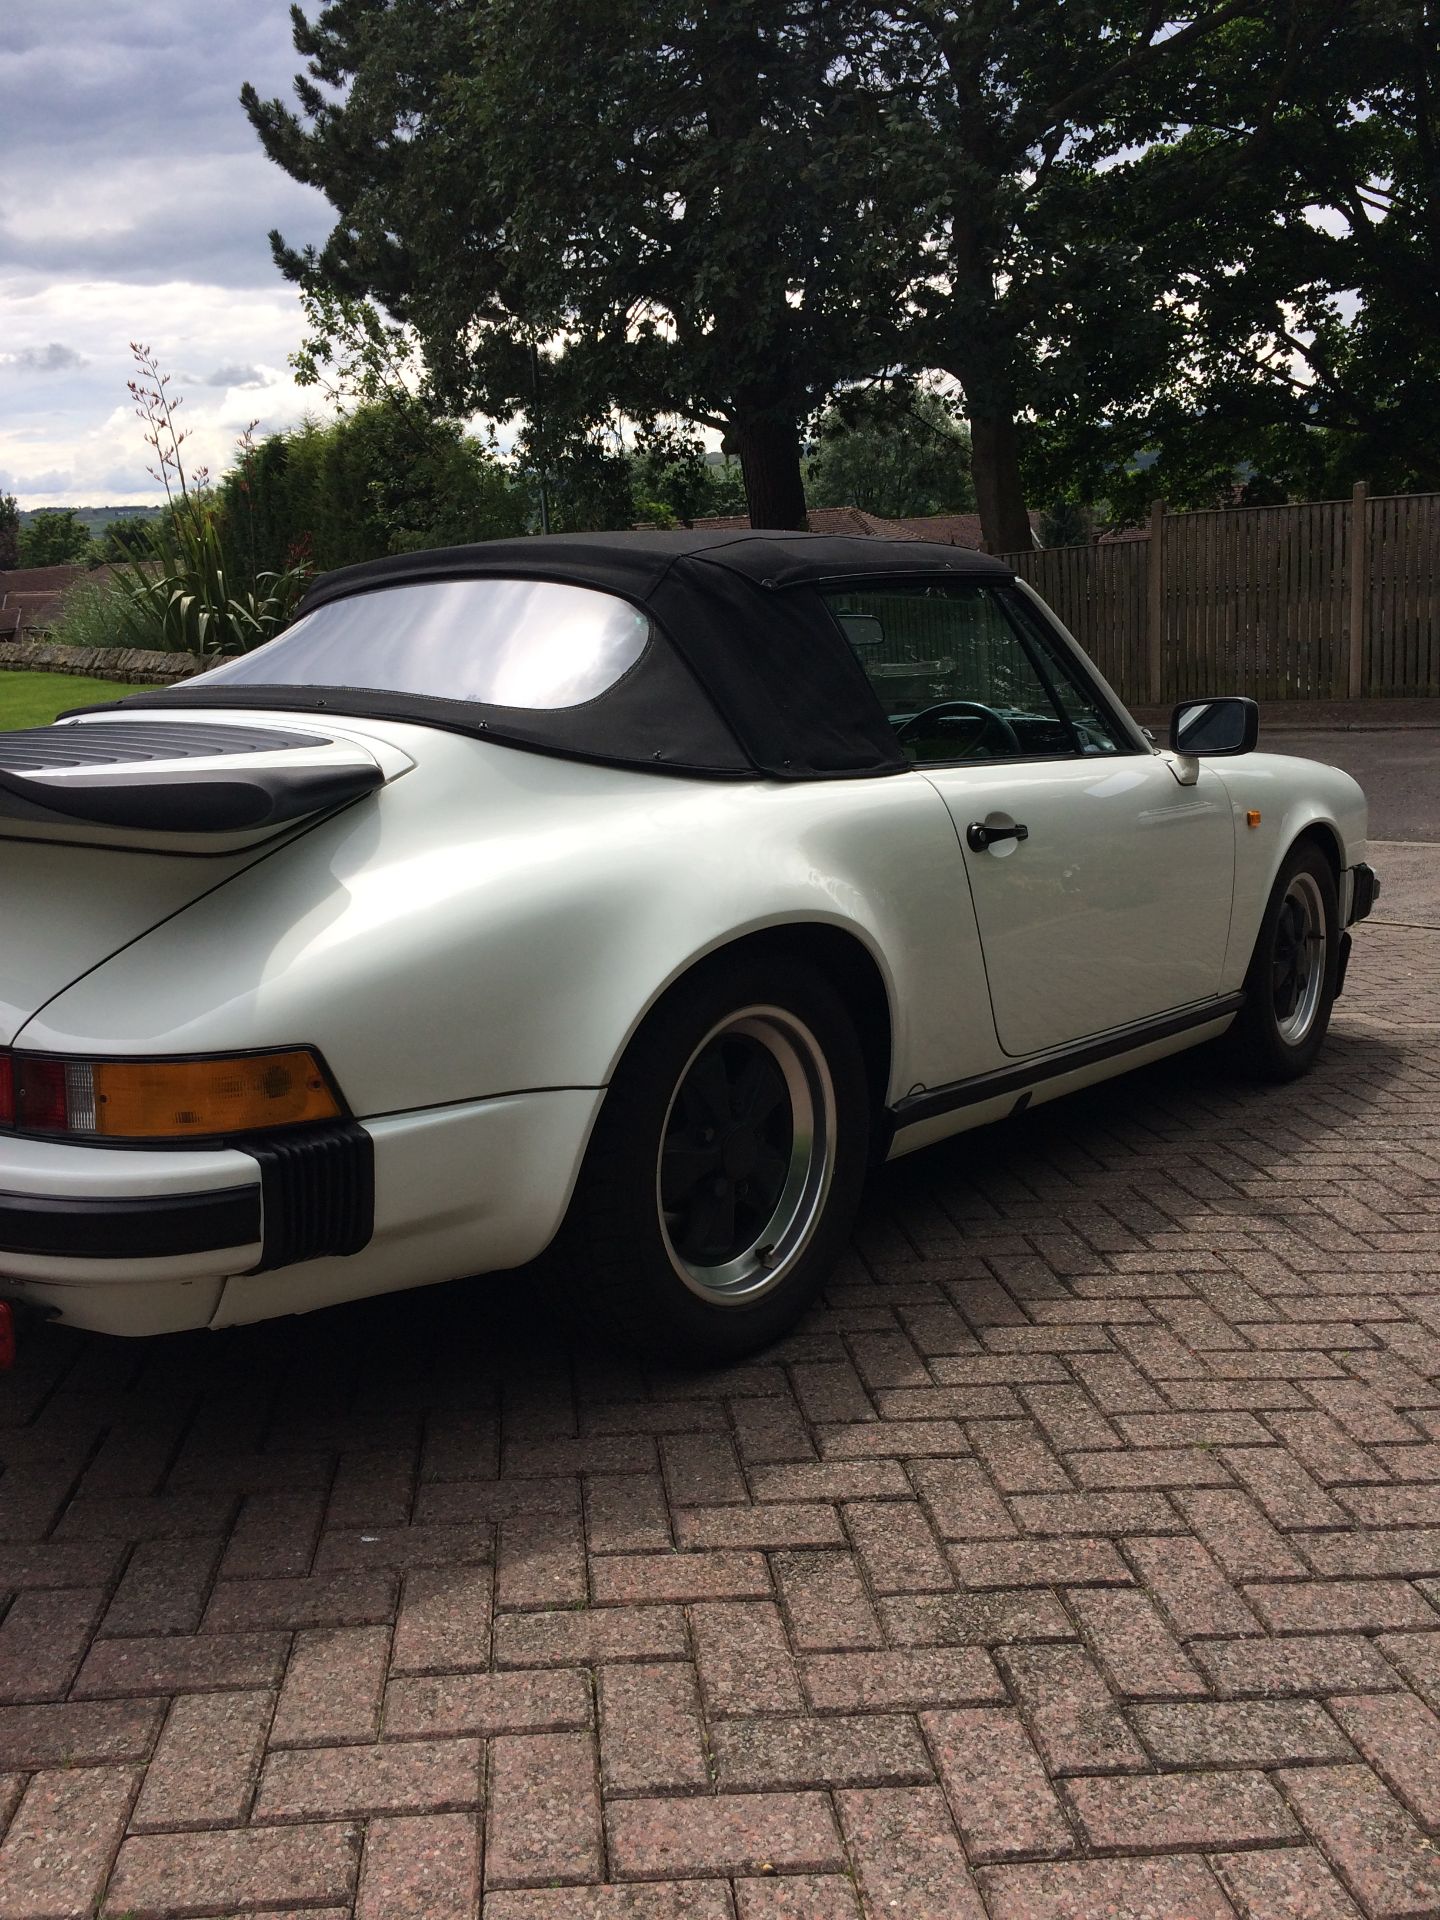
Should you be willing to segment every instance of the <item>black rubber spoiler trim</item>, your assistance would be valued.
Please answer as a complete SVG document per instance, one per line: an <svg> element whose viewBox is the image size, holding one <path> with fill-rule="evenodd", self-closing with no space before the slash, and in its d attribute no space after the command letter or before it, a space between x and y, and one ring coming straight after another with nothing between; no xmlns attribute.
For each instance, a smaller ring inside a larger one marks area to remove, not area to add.
<svg viewBox="0 0 1440 1920"><path fill-rule="evenodd" d="M137 769L104 784L62 785L0 769L0 816L13 810L4 805L7 796L23 803L22 818L47 817L120 828L177 833L206 833L240 831L279 824L350 802L382 785L386 776L372 760L369 765L248 769L173 777Z"/></svg>

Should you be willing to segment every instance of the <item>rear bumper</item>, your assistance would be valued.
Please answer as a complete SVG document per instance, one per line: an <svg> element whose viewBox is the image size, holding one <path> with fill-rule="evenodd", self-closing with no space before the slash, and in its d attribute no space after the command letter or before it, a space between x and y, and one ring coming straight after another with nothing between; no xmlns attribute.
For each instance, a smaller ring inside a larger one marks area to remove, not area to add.
<svg viewBox="0 0 1440 1920"><path fill-rule="evenodd" d="M142 1259L200 1254L247 1245L261 1241L262 1221L259 1186L252 1190L106 1199L0 1192L0 1260L9 1255L72 1259Z"/></svg>
<svg viewBox="0 0 1440 1920"><path fill-rule="evenodd" d="M360 1252L373 1228L373 1145L365 1129L350 1123L257 1138L235 1154L246 1164L235 1185L209 1190L189 1186L175 1191L173 1181L198 1179L201 1169L185 1149L134 1155L58 1142L6 1141L0 1148L0 1274L16 1259L36 1258L124 1263L205 1256L259 1246L258 1271L311 1258ZM72 1170L102 1191L45 1190L47 1181ZM22 1185L14 1190L5 1176L7 1162Z"/></svg>
<svg viewBox="0 0 1440 1920"><path fill-rule="evenodd" d="M524 1263L544 1251L564 1214L602 1093L594 1089L557 1089L416 1112L330 1130L304 1130L241 1149L119 1150L0 1136L0 1296L95 1331L141 1335L238 1324Z"/></svg>

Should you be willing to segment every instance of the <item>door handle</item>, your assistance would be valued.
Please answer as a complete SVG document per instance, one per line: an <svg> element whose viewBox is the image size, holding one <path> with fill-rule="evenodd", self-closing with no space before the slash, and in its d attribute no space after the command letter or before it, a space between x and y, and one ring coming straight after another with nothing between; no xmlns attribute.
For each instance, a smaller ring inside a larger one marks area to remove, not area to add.
<svg viewBox="0 0 1440 1920"><path fill-rule="evenodd" d="M1021 824L991 827L979 821L970 823L966 830L966 842L973 851L980 852L987 850L994 843L1010 839L1021 841L1028 839L1028 827Z"/></svg>

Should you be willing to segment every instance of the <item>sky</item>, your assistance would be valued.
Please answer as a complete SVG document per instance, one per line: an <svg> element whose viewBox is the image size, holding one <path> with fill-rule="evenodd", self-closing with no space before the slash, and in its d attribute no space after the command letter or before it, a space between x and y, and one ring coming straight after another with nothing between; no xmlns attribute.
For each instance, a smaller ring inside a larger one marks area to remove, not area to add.
<svg viewBox="0 0 1440 1920"><path fill-rule="evenodd" d="M180 421L194 433L185 455L219 474L231 461L236 436L254 419L267 432L324 409L315 394L296 387L286 361L303 333L297 296L270 260L267 233L277 226L293 244L322 239L330 226L328 203L267 160L237 101L242 81L287 100L298 68L285 0L4 0L5 28L0 40L0 102L5 188L0 200L0 493L14 493L23 508L163 500L128 392L131 340L149 344L185 399Z"/></svg>

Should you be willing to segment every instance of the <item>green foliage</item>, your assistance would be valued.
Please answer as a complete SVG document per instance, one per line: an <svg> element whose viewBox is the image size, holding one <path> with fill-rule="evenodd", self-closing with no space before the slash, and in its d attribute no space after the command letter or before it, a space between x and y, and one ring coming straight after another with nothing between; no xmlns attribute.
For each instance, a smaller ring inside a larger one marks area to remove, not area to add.
<svg viewBox="0 0 1440 1920"><path fill-rule="evenodd" d="M799 429L837 386L892 358L899 327L892 266L898 243L878 213L876 152L884 137L877 98L860 87L840 35L854 8L798 6L791 0L609 0L604 8L521 0L454 6L439 0L333 0L312 20L293 14L296 47L310 64L297 83L299 113L246 87L241 99L272 160L330 197L338 220L324 248L298 253L271 236L285 272L347 298L366 293L415 330L446 405L458 413L530 414L530 457L558 470L564 441L587 443L615 407L642 425L667 415L726 432L744 465L752 510L772 525L800 523Z"/></svg>
<svg viewBox="0 0 1440 1920"><path fill-rule="evenodd" d="M1264 21L1237 19L1216 36L1195 70L1194 112L1115 168L1112 230L1125 223L1138 261L1136 316L1105 346L1102 309L1062 378L1072 397L1038 413L1026 463L1033 486L1108 498L1119 519L1137 522L1154 496L1181 507L1345 495L1358 478L1382 491L1440 487L1440 95L1435 0L1350 0Z"/></svg>
<svg viewBox="0 0 1440 1920"><path fill-rule="evenodd" d="M127 562L116 575L117 592L111 604L117 645L194 653L202 658L244 653L272 638L288 625L309 576L306 566L256 571L238 578L227 563L217 512L211 502L192 500L152 534L152 558Z"/></svg>
<svg viewBox="0 0 1440 1920"><path fill-rule="evenodd" d="M747 510L744 483L737 461L711 459L700 440L671 423L661 423L641 435L632 460L633 482L638 518L660 524L691 525L699 517L742 514Z"/></svg>
<svg viewBox="0 0 1440 1920"><path fill-rule="evenodd" d="M12 671L0 673L0 730L11 730L50 724L58 715L70 709L119 698L147 690L140 686L75 675Z"/></svg>
<svg viewBox="0 0 1440 1920"><path fill-rule="evenodd" d="M183 445L191 435L177 423L184 397L170 393L171 380L147 345L130 343L138 377L127 384L155 463L149 470L166 491L167 512L147 529L148 554L126 559L113 574L114 592L107 605L116 645L193 653L203 658L243 653L273 637L289 623L309 573L304 562L275 570L234 563L222 536L221 509L209 486L206 468L187 473ZM251 445L248 429L240 442L242 461Z"/></svg>
<svg viewBox="0 0 1440 1920"><path fill-rule="evenodd" d="M1094 541L1097 529L1096 514L1090 506L1079 501L1062 497L1052 502L1041 514L1038 528L1040 543L1047 548L1089 544Z"/></svg>
<svg viewBox="0 0 1440 1920"><path fill-rule="evenodd" d="M242 449L240 461L217 488L226 548L234 564L277 572L303 564L322 571L387 554L520 534L528 528L530 491L489 450L454 421L432 418L419 398L395 393L361 404L350 416L327 426L314 421Z"/></svg>
<svg viewBox="0 0 1440 1920"><path fill-rule="evenodd" d="M121 637L123 586L108 575L91 576L78 581L64 593L56 613L46 628L46 638L58 644L79 648L114 647L131 643Z"/></svg>
<svg viewBox="0 0 1440 1920"><path fill-rule="evenodd" d="M14 495L0 494L0 573L18 566L20 519L18 505Z"/></svg>
<svg viewBox="0 0 1440 1920"><path fill-rule="evenodd" d="M624 530L641 516L634 492L631 462L622 449L611 441L595 437L578 437L568 440L548 459L546 477L549 528L556 532Z"/></svg>
<svg viewBox="0 0 1440 1920"><path fill-rule="evenodd" d="M107 523L99 544L99 556L102 563L117 563L129 558L143 557L150 552L151 532L155 524L153 516L134 514L119 516Z"/></svg>
<svg viewBox="0 0 1440 1920"><path fill-rule="evenodd" d="M927 389L858 389L826 412L819 425L818 443L807 469L807 499L811 505L824 507L852 505L884 517L919 516L974 508L974 491L970 473L971 439L944 398Z"/></svg>
<svg viewBox="0 0 1440 1920"><path fill-rule="evenodd" d="M538 0L329 0L311 20L295 15L298 112L245 90L245 106L272 159L331 198L337 219L324 248L297 254L272 235L280 265L315 291L319 332L351 343L315 365L372 381L415 348L448 409L527 415L526 460L555 474L561 521L597 479L591 447L619 414L644 426L666 417L721 431L741 460L759 521L795 524L800 433L856 384L942 368L963 390L980 514L993 547L1026 543L1025 499L1107 501L1128 519L1157 491L1178 504L1344 490L1356 476L1382 487L1440 486L1440 84L1436 0L1028 0L1024 6L953 0L895 10L856 0L608 0L604 9ZM631 499L684 520L694 510L685 475L636 478Z"/></svg>
<svg viewBox="0 0 1440 1920"><path fill-rule="evenodd" d="M77 519L74 510L45 510L37 514L20 530L18 540L18 565L23 568L36 568L76 563L88 565L94 562L95 552L89 533Z"/></svg>

